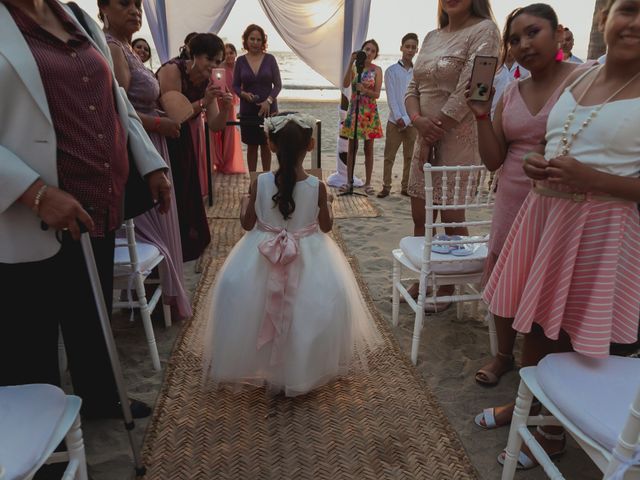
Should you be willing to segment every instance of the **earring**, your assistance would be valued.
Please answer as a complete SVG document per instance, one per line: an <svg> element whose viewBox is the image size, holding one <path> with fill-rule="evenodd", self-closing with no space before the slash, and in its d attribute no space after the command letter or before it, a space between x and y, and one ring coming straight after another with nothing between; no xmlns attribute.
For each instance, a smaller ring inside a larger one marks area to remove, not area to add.
<svg viewBox="0 0 640 480"><path fill-rule="evenodd" d="M104 21L103 19L104 27L104 28L108 30L110 25L109 24L108 18L105 14L104 16Z"/></svg>
<svg viewBox="0 0 640 480"><path fill-rule="evenodd" d="M562 62L564 59L564 54L562 48L559 48L555 57L556 62Z"/></svg>

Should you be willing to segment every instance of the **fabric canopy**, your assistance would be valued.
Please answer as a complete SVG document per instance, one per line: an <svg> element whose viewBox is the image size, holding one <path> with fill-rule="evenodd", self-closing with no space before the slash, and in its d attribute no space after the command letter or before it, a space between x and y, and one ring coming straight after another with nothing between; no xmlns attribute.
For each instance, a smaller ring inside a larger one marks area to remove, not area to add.
<svg viewBox="0 0 640 480"><path fill-rule="evenodd" d="M258 0L273 26L287 44L304 62L337 87L341 86L344 69L348 64L351 52L359 48L365 38L367 31L371 0ZM186 35L192 31L217 33L223 26L236 0L192 0L185 2L178 0L144 0L145 12L160 59L163 63L176 54Z"/></svg>
<svg viewBox="0 0 640 480"><path fill-rule="evenodd" d="M158 54L162 63L177 55L186 35L192 32L210 32L217 33L225 23L234 5L237 0L193 0L186 2L179 0L144 0L144 9Z"/></svg>

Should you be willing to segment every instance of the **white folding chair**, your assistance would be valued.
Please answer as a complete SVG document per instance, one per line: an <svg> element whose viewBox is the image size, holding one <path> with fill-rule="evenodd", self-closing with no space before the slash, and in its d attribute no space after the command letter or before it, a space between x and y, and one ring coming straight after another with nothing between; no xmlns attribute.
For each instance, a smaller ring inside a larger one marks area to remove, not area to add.
<svg viewBox="0 0 640 480"><path fill-rule="evenodd" d="M535 425L562 425L604 474L604 479L627 480L640 479L640 452L638 443L640 431L640 359L612 356L605 359L593 359L574 353L549 354L535 367L527 367L520 370L521 380L507 445L502 480L510 480L514 478L522 443L526 444L549 478L559 480L565 478L554 464L527 427ZM534 396L546 407L551 415L530 417L528 413Z"/></svg>
<svg viewBox="0 0 640 480"><path fill-rule="evenodd" d="M45 384L0 387L0 480L30 480L44 463L68 462L62 480L87 480L87 467L79 414L81 403L80 397L65 394L60 388ZM66 444L67 452L53 452L63 439Z"/></svg>
<svg viewBox="0 0 640 480"><path fill-rule="evenodd" d="M494 204L493 179L484 166L435 167L428 163L424 165L425 185L425 237L405 237L400 241L399 248L393 250L392 322L394 326L398 324L400 294L415 313L415 318L411 354L411 360L416 365L424 314L425 303L456 302L458 319L462 317L463 302L474 301L473 315L477 315L477 303L480 299L479 287L487 254L488 233L490 229L492 208ZM470 235L457 240L441 241L433 238L433 229L447 227L468 227ZM434 223L434 212L442 213L449 210L465 210L467 221L455 223L441 221ZM432 252L433 243L451 248L465 248L473 251L472 255L462 256ZM433 200L433 188L432 173L442 174L442 205L434 205ZM415 283L416 273L419 279L419 292L417 301L412 298L404 284L408 282ZM454 285L457 291L452 295L437 297L438 286ZM447 180L454 176L454 192L448 191ZM404 267L415 275L410 278L402 278ZM428 286L432 287L432 294L427 298L426 292ZM472 219L481 213L484 219ZM465 177L469 178L465 186Z"/></svg>
<svg viewBox="0 0 640 480"><path fill-rule="evenodd" d="M128 298L126 301L114 301L113 308L135 308L139 309L150 352L153 368L157 371L161 371L161 366L151 319L151 315L159 302L163 307L165 326L169 327L171 323L171 307L162 303L162 280L165 273L164 257L160 252L157 247L149 243L136 241L134 221L130 219L125 222L126 239L117 238L114 256L114 289L119 291L126 290ZM156 285L155 289L150 299L146 299L145 283ZM159 279L149 278L150 273L158 266ZM136 294L136 300L132 298L132 289Z"/></svg>

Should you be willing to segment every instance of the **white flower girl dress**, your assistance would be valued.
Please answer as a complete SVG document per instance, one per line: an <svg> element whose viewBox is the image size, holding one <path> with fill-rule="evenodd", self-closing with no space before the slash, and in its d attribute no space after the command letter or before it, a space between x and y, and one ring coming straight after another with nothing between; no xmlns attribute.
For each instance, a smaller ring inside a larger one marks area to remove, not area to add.
<svg viewBox="0 0 640 480"><path fill-rule="evenodd" d="M367 351L379 343L381 338L369 314L352 271L342 251L328 235L320 231L317 225L319 180L314 175L297 182L294 190L295 210L289 219L285 220L271 198L277 191L273 172L258 176L256 202L257 225L236 244L219 273L208 301L209 321L204 340L204 369L206 377L220 384L267 385L271 390L293 396L305 393L348 371L354 359L364 363Z"/></svg>

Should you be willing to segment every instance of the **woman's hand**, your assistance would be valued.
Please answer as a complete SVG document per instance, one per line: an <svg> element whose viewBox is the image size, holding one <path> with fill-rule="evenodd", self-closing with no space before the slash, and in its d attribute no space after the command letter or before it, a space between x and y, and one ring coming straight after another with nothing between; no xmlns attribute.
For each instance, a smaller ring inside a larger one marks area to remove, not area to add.
<svg viewBox="0 0 640 480"><path fill-rule="evenodd" d="M78 222L83 223L91 234L94 230L95 226L93 220L79 202L70 194L52 186L48 186L40 202L38 211L38 215L48 226L57 230L68 230L74 240L79 240L81 234Z"/></svg>
<svg viewBox="0 0 640 480"><path fill-rule="evenodd" d="M258 104L260 108L258 114L258 116L262 117L266 117L270 116L270 112L271 104L270 105L266 100Z"/></svg>
<svg viewBox="0 0 640 480"><path fill-rule="evenodd" d="M253 103L258 99L258 96L251 93L242 91L240 94L240 97L244 99L244 100L248 102Z"/></svg>
<svg viewBox="0 0 640 480"><path fill-rule="evenodd" d="M495 93L495 89L493 86L488 101L479 101L470 99L471 93L470 85L468 84L464 94L468 106L471 111L476 117L490 115L491 113L491 109Z"/></svg>
<svg viewBox="0 0 640 480"><path fill-rule="evenodd" d="M180 123L177 122L167 117L159 117L159 122L157 128L157 132L161 135L170 138L179 138L180 134Z"/></svg>
<svg viewBox="0 0 640 480"><path fill-rule="evenodd" d="M146 179L154 202L159 204L159 212L163 214L168 212L169 210L171 199L171 184L163 170L156 170L146 175Z"/></svg>
<svg viewBox="0 0 640 480"><path fill-rule="evenodd" d="M547 177L549 182L564 185L576 191L589 191L596 190L593 185L596 183L594 179L598 173L595 169L591 168L572 157L566 156L559 156L549 161L546 169Z"/></svg>
<svg viewBox="0 0 640 480"><path fill-rule="evenodd" d="M523 168L527 176L534 180L546 180L548 177L548 173L547 168L549 164L543 155L537 152L529 152L524 156L523 161L524 161Z"/></svg>
<svg viewBox="0 0 640 480"><path fill-rule="evenodd" d="M418 116L413 122L413 126L417 129L419 134L424 137L426 141L429 145L433 145L443 137L446 132L442 127L442 122L433 117L427 116Z"/></svg>
<svg viewBox="0 0 640 480"><path fill-rule="evenodd" d="M369 96L367 92L368 92L368 89L361 83L356 83L355 87L357 92L361 94L362 95Z"/></svg>

